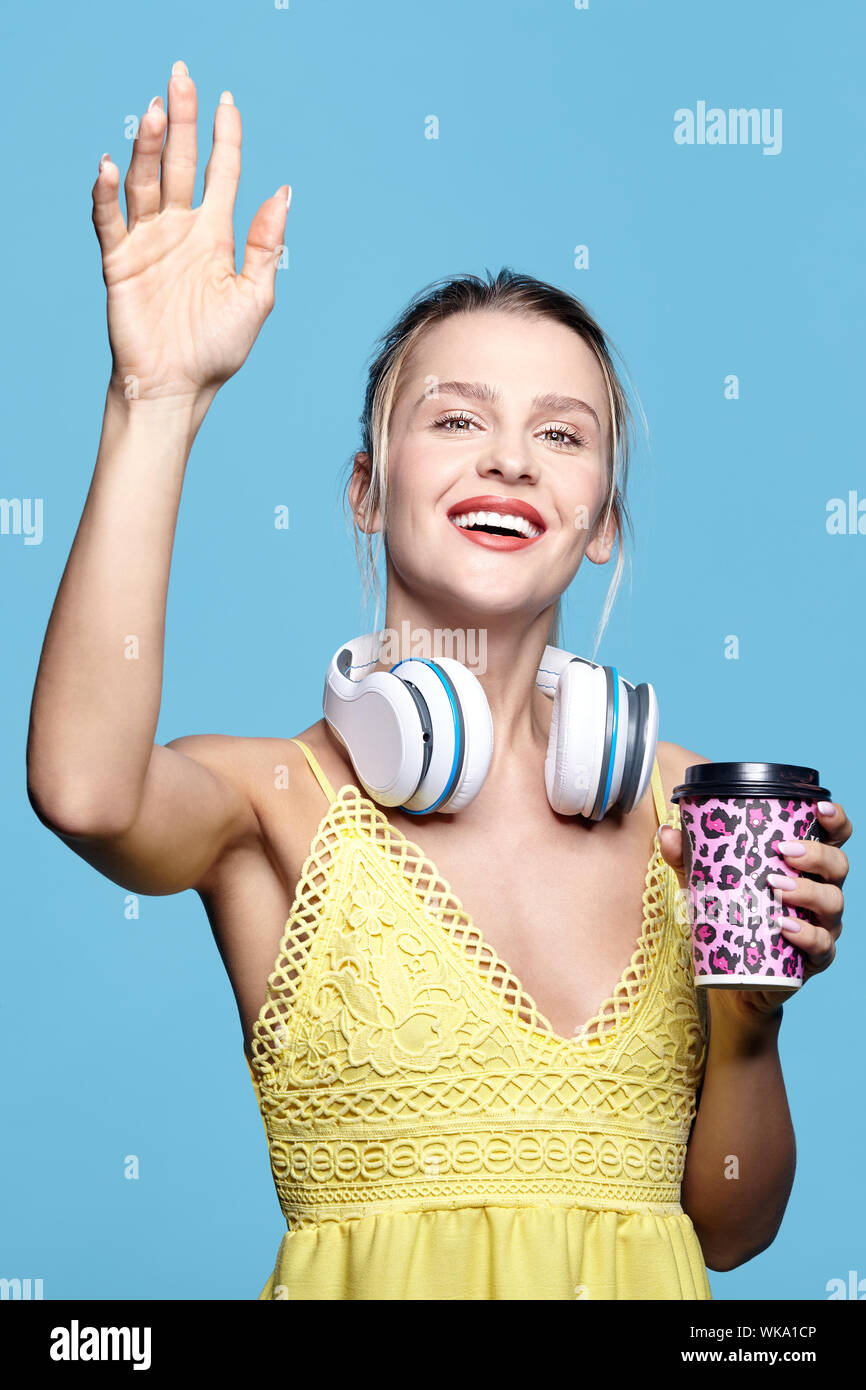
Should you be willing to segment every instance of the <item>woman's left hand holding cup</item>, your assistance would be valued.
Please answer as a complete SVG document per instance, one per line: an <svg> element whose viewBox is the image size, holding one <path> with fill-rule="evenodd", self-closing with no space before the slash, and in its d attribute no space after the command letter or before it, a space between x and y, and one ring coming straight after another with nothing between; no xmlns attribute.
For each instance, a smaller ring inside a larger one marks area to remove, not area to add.
<svg viewBox="0 0 866 1390"><path fill-rule="evenodd" d="M824 972L836 957L836 943L841 932L844 903L842 888L849 870L849 860L841 847L852 835L852 825L842 806L836 803L819 802L816 814L825 837L823 841L809 839L781 842L778 847L786 866L797 871L794 877L781 871L767 880L776 892L776 901L785 906L796 905L809 910L815 918L814 924L795 917L777 919L780 930L804 955L803 983L812 976ZM730 990L726 988L708 988L712 1016L752 1023L757 1019L777 1017L783 1003L799 991L800 986L785 990ZM675 871L681 889L685 892L687 886L684 867L682 830L666 825L659 828L658 837L663 859ZM803 873L814 874L819 881L804 877Z"/></svg>

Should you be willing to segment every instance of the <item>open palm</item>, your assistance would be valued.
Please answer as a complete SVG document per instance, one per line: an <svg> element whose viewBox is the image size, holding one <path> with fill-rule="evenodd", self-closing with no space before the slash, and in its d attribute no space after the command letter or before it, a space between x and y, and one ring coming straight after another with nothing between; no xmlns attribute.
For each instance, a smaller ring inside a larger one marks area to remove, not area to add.
<svg viewBox="0 0 866 1390"><path fill-rule="evenodd" d="M146 399L195 396L214 391L242 366L275 299L275 274L281 252L290 190L286 184L260 206L251 224L241 273L236 274L233 217L241 164L242 124L230 93L224 91L215 114L212 152L206 168L202 204L192 209L197 157L197 93L184 63L177 62L168 85L168 116L157 97L142 118L125 182L128 222L124 222L119 203L119 169L105 157L93 190L93 220L101 250L107 294L108 329L113 360L112 385L126 395Z"/></svg>

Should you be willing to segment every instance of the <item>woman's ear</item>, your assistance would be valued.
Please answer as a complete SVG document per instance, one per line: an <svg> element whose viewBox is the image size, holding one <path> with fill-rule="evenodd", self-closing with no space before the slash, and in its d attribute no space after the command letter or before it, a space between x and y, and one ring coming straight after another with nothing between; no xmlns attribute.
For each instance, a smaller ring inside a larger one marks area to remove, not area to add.
<svg viewBox="0 0 866 1390"><path fill-rule="evenodd" d="M365 502L372 483L372 467L368 454L363 450L357 452L354 457L354 466L348 494L350 506L358 529L366 533L374 533L380 530L381 526L378 508L374 510L372 517L368 519L365 514Z"/></svg>
<svg viewBox="0 0 866 1390"><path fill-rule="evenodd" d="M616 507L612 507L608 518L606 527L597 526L592 538L586 546L584 553L593 563L604 564L608 562L612 552L614 541L620 534L619 514Z"/></svg>

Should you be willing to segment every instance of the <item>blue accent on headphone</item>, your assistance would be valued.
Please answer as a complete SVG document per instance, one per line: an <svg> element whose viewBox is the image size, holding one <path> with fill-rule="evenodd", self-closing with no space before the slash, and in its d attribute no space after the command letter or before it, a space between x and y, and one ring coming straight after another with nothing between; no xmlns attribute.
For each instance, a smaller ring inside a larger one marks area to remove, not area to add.
<svg viewBox="0 0 866 1390"><path fill-rule="evenodd" d="M392 673L402 664L411 660L422 662L433 670L446 692L451 709L454 726L454 736L455 750L452 765L444 791L432 805L422 810L410 810L405 806L400 808L408 815L426 815L436 810L453 790L454 780L461 754L460 725L450 684L443 679L442 673L438 668L435 663L423 658L403 658L389 669Z"/></svg>
<svg viewBox="0 0 866 1390"><path fill-rule="evenodd" d="M606 783L602 805L602 814L606 813L609 792L611 784L616 752L619 708L619 682L618 673L616 667L610 667L613 675L614 694L613 724L611 738L611 748Z"/></svg>

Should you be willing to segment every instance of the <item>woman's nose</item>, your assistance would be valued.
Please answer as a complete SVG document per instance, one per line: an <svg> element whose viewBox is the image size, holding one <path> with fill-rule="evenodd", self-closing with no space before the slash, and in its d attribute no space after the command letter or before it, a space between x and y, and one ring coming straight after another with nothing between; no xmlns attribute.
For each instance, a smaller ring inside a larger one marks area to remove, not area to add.
<svg viewBox="0 0 866 1390"><path fill-rule="evenodd" d="M477 469L481 477L500 477L506 482L527 481L534 481L537 476L537 469L534 462L517 451L509 451L501 449L490 450L478 460Z"/></svg>

